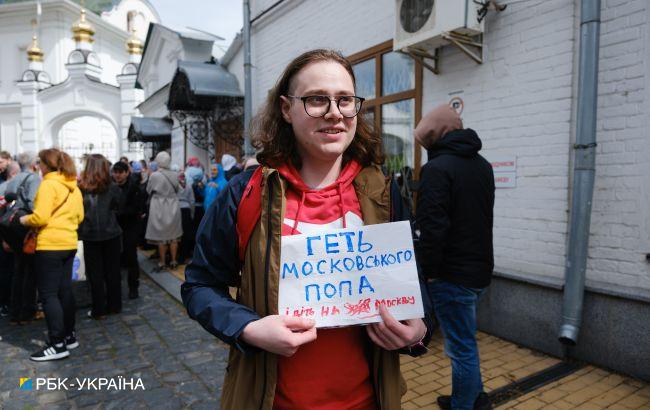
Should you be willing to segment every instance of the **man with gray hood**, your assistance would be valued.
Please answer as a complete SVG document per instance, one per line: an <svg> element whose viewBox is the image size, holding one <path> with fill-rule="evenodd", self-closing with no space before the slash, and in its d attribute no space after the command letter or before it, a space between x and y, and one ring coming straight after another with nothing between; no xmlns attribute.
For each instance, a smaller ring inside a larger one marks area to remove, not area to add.
<svg viewBox="0 0 650 410"><path fill-rule="evenodd" d="M483 391L476 338L476 308L479 296L490 283L493 267L493 245L492 238L494 195L495 190L493 172L489 163L478 153L483 144L474 130L464 129L459 115L449 105L440 105L425 116L415 129L415 138L428 152L428 161L421 170L417 204L416 226L420 233L416 253L421 274L428 279L427 288L445 340L445 351L452 361L452 396L438 396L438 405L444 409L491 409L489 397Z"/></svg>

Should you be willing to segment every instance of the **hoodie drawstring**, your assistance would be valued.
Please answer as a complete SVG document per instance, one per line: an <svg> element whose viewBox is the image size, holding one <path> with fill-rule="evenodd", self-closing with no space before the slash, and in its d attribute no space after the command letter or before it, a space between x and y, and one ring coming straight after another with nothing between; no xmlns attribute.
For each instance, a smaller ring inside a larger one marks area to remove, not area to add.
<svg viewBox="0 0 650 410"><path fill-rule="evenodd" d="M343 228L347 228L345 215L344 210L343 198L341 184L339 184L341 183L337 184L337 189L339 197L339 205Z"/></svg>
<svg viewBox="0 0 650 410"><path fill-rule="evenodd" d="M294 235L298 224L300 212L305 200L306 195L305 191L301 191L301 199L299 204L298 207L295 218L291 233L291 235Z"/></svg>

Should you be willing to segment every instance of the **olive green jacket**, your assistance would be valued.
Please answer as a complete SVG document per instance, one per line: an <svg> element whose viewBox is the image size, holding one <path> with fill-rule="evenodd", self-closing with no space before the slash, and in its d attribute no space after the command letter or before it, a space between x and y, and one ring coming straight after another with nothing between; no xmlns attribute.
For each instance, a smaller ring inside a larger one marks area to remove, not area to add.
<svg viewBox="0 0 650 410"><path fill-rule="evenodd" d="M249 241L241 273L241 283L238 293L237 302L252 309L262 317L277 314L280 261L281 227L284 219L286 182L275 169L264 169L261 218ZM253 353L244 353L234 345L230 351L227 371L222 391L222 409L272 409L277 379L277 355L260 350ZM406 385L400 371L399 353L395 351L386 351L371 343L371 372L377 403L381 409L399 409L402 395L406 393ZM390 222L390 180L385 177L379 167L371 166L363 169L354 180L354 185L360 204L365 225Z"/></svg>

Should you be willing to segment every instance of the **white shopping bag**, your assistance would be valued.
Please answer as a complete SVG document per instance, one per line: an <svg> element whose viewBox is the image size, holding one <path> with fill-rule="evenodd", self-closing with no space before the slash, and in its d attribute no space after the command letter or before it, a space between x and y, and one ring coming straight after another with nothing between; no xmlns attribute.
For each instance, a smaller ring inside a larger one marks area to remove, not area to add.
<svg viewBox="0 0 650 410"><path fill-rule="evenodd" d="M83 241L78 241L77 251L73 261L73 265L72 280L75 281L86 281L85 268L85 264L83 256Z"/></svg>

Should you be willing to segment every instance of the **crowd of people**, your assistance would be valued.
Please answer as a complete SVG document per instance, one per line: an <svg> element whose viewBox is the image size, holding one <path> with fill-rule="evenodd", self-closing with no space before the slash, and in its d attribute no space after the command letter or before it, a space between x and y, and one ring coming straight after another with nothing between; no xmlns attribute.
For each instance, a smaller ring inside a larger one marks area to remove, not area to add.
<svg viewBox="0 0 650 410"><path fill-rule="evenodd" d="M194 235L206 208L226 185L227 180L244 168L232 155L224 154L220 164L211 164L209 176L197 157L190 158L183 169L172 163L168 152L162 151L149 161L130 161L125 157L112 164L102 154L88 154L83 159L83 168L78 171L72 158L62 150L51 148L40 151L37 155L25 152L15 156L5 151L0 151L0 237L2 244L0 251L0 316L8 316L11 325L22 325L45 317L48 333L47 345L29 357L35 361L55 360L69 356L71 350L79 346L75 331L75 303L72 284L76 258L83 258L91 305L86 317L96 321L122 311L122 268L126 268L129 300L139 298L139 268L137 250L139 246L156 249L152 258L158 259L157 271L178 266L192 256Z"/></svg>

